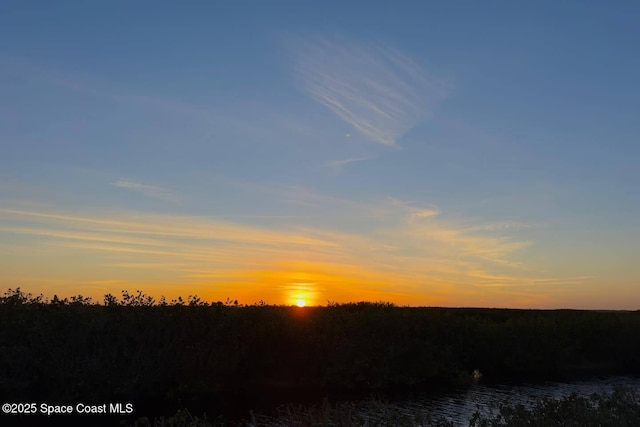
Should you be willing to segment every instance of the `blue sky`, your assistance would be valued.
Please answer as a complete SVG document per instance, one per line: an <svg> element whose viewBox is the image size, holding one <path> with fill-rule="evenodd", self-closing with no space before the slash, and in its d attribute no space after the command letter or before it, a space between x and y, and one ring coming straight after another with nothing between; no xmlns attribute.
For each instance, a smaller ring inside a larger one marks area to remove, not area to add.
<svg viewBox="0 0 640 427"><path fill-rule="evenodd" d="M238 298L247 304L263 299L270 303L382 300L414 305L604 308L639 308L639 272L634 257L640 250L638 147L640 99L639 6L634 2L349 2L227 2L52 2L4 1L0 7L0 259L1 285L47 294L99 296L137 287L153 295L199 295L213 299Z"/></svg>

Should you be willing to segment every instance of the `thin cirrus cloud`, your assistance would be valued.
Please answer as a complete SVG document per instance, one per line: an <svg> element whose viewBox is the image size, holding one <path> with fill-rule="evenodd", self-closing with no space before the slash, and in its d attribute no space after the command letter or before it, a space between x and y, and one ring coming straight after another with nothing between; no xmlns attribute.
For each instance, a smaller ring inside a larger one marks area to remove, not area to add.
<svg viewBox="0 0 640 427"><path fill-rule="evenodd" d="M532 242L505 235L505 230L479 224L474 228L444 218L439 209L389 198L359 203L308 192L295 191L296 198L323 203L328 210L341 210L364 223L359 231L343 231L320 226L312 227L294 223L264 227L222 220L216 217L173 215L136 211L68 213L50 208L0 208L0 235L30 243L22 249L14 244L14 256L29 262L35 249L42 256L66 257L71 266L79 252L91 260L91 280L124 280L130 283L152 283L158 277L175 285L234 295L245 295L249 298L265 298L275 302L286 301L287 283L313 284L317 301L363 297L411 302L450 304L457 300L485 295L489 303L498 303L509 292L516 291L524 298L535 299L539 292L536 286L545 284L550 280L555 284L573 286L584 278L552 277L542 272L528 271L518 260L518 253ZM51 274L44 268L41 272L32 272L46 278ZM4 280L15 280L16 275Z"/></svg>
<svg viewBox="0 0 640 427"><path fill-rule="evenodd" d="M169 215L145 213L106 216L93 214L87 215L17 209L0 208L0 217L28 219L36 219L41 223L45 223L78 231L107 233L111 236L129 236L133 235L160 238L204 240L238 242L253 244L258 243L276 245L294 245L322 247L335 245L334 243L281 230L274 230L222 221L206 217ZM20 228L18 232L23 233L26 229L29 234L43 234L42 232L34 233L32 229ZM142 219L127 219L131 215ZM79 234L74 234L74 239L78 238ZM85 240L96 240L90 237ZM10 230L6 227L4 231Z"/></svg>
<svg viewBox="0 0 640 427"><path fill-rule="evenodd" d="M115 187L128 190L148 197L171 202L177 202L178 198L176 194L170 190L161 187L127 180L121 179L110 184Z"/></svg>
<svg viewBox="0 0 640 427"><path fill-rule="evenodd" d="M254 117L231 113L226 106L206 105L187 102L181 99L166 96L166 94L142 91L138 88L133 88L102 75L84 72L71 67L59 66L39 62L35 62L0 54L0 70L14 78L26 81L30 84L66 90L69 95L76 94L88 95L104 101L115 102L135 114L139 111L161 114L169 120L191 120L208 129L216 130L224 128L246 135L263 137L265 133L289 126L297 126L297 131L302 132L305 128L299 124L286 120L271 111L266 124L257 121Z"/></svg>
<svg viewBox="0 0 640 427"><path fill-rule="evenodd" d="M407 56L398 50L383 45L363 44L340 38L322 38L299 43L295 52L295 70L298 83L307 94L346 122L367 139L388 146L394 146L403 135L426 119L435 103L443 99L447 93L447 85L432 76Z"/></svg>
<svg viewBox="0 0 640 427"><path fill-rule="evenodd" d="M348 158L339 160L335 160L327 163L326 166L330 168L333 172L337 173L341 172L346 165L367 160L370 158L367 157L359 157L355 158Z"/></svg>

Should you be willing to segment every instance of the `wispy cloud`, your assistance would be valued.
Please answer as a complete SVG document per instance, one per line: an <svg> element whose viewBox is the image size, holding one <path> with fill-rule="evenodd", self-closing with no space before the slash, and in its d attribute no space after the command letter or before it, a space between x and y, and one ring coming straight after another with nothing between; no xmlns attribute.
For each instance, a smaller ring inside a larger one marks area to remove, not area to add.
<svg viewBox="0 0 640 427"><path fill-rule="evenodd" d="M0 232L4 232L56 238L66 240L76 240L97 242L118 243L129 245L160 246L167 246L167 244L156 239L134 238L124 235L116 235L92 232L82 232L45 228L9 227L0 227Z"/></svg>
<svg viewBox="0 0 640 427"><path fill-rule="evenodd" d="M338 38L323 38L299 43L296 52L295 70L300 85L311 97L344 120L367 139L385 145L392 146L397 144L398 139L426 118L434 104L445 97L447 92L446 85L432 76L407 56L398 50L380 44L359 44L350 40Z"/></svg>
<svg viewBox="0 0 640 427"><path fill-rule="evenodd" d="M326 166L333 170L334 173L340 173L345 166L352 163L364 161L370 159L366 157L357 157L355 158L348 158L339 160L335 160L327 163Z"/></svg>
<svg viewBox="0 0 640 427"><path fill-rule="evenodd" d="M77 230L106 233L111 236L122 236L139 235L157 238L166 238L237 242L251 244L282 245L326 247L335 245L335 243L326 241L284 230L276 230L224 221L214 218L195 216L153 214L137 212L119 215L103 216L96 214L83 215L44 211L21 210L0 208L0 220L4 216L27 218L38 218L42 222ZM88 234L81 236L77 234L69 235L53 235L54 231L37 230L24 228L13 228L20 233L49 235L71 239L107 241L106 238L93 238ZM136 244L147 244L148 242L136 242ZM129 219L132 215L137 219ZM3 231L11 231L5 227Z"/></svg>
<svg viewBox="0 0 640 427"><path fill-rule="evenodd" d="M533 224L525 223L514 221L504 221L502 222L495 222L474 226L469 228L468 231L514 231L531 228L537 225Z"/></svg>
<svg viewBox="0 0 640 427"><path fill-rule="evenodd" d="M284 130L288 132L304 133L308 137L312 136L310 128L297 120L291 120L290 115L274 110L272 106L261 108L255 108L249 114L246 107L238 111L231 111L228 105L211 103L191 102L185 98L170 97L160 92L148 92L112 79L105 75L88 73L75 68L39 62L32 62L22 58L0 54L0 72L29 82L66 90L71 94L83 94L107 101L114 102L129 109L162 114L167 120L180 120L181 126L187 120L209 131L217 131L222 128L231 130L247 136L263 138L265 134L280 134Z"/></svg>
<svg viewBox="0 0 640 427"><path fill-rule="evenodd" d="M178 198L176 194L170 190L160 187L127 180L121 179L112 183L112 185L116 187L128 190L144 195L144 196L162 200L172 202L177 202Z"/></svg>
<svg viewBox="0 0 640 427"><path fill-rule="evenodd" d="M392 299L397 302L440 304L474 304L481 296L485 304L509 303L506 294L515 292L522 298L536 300L541 285L548 292L548 285L575 286L588 279L574 275L568 277L527 269L517 254L532 243L505 233L523 229L527 224L489 223L464 224L450 219L435 206L387 198L365 201L356 201L318 194L298 188L280 189L279 199L286 200L287 193L323 216L328 212L340 212L340 222L357 223L357 227L309 225L309 218L292 216L291 221L264 226L240 222L240 216L233 223L214 216L170 215L136 211L66 213L52 208L0 208L0 234L9 237L5 242L29 242L22 246L11 244L14 257L28 263L34 252L66 260L74 271L76 255L81 254L91 260L90 268L72 283L86 283L90 280L110 280L115 278L142 284L160 280L189 287L194 290L205 289L212 294L245 295L281 301L289 283L313 284L319 304L324 296L334 300L363 299ZM44 269L41 277L48 277Z"/></svg>

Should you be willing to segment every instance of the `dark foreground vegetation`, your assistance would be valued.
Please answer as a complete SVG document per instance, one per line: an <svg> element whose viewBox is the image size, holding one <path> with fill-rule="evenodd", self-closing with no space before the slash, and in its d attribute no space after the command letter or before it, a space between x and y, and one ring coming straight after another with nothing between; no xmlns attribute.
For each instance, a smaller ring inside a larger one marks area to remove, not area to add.
<svg viewBox="0 0 640 427"><path fill-rule="evenodd" d="M597 394L587 397L572 395L559 399L544 398L529 407L523 405L502 402L484 411L478 410L462 425L471 427L515 427L536 426L547 427L551 426L566 427L635 427L640 425L640 395L632 390L621 388L610 394ZM290 405L279 407L277 415L270 416L251 414L250 418L238 424L243 427L311 427L322 426L345 427L359 426L418 427L457 427L461 425L442 416L433 416L427 411L417 406L405 406L373 401L364 402L360 404L344 403L332 405L325 401L322 405L312 406L298 406ZM183 426L204 427L223 426L222 422L192 415L187 411L180 411L173 416L157 418L153 420L140 419L132 425L137 427L158 426Z"/></svg>
<svg viewBox="0 0 640 427"><path fill-rule="evenodd" d="M187 408L193 413L221 414L226 419L245 417L250 408L259 412L270 405L305 395L314 398L381 391L404 391L471 382L473 370L480 370L488 381L495 378L557 378L578 373L640 373L640 312L551 311L529 310L422 308L397 307L387 303L332 304L326 307L241 306L231 301L208 304L195 297L157 302L141 293L124 293L120 299L108 294L100 304L83 297L47 300L16 290L8 290L0 300L0 399L12 402L88 403L133 402L136 412L126 419L175 414L178 409Z"/></svg>

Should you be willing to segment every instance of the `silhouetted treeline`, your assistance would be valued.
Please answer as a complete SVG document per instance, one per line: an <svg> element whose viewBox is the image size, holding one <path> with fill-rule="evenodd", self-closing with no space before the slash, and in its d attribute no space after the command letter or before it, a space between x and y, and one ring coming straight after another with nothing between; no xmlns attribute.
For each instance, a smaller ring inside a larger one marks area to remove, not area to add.
<svg viewBox="0 0 640 427"><path fill-rule="evenodd" d="M4 401L89 402L123 401L166 404L167 413L192 404L223 411L260 393L277 394L286 390L367 391L390 389L407 390L438 384L459 384L471 380L471 373L478 368L486 378L527 375L545 378L577 372L640 373L640 312L598 312L594 311L421 308L397 307L387 303L355 303L305 308L263 305L242 306L231 300L209 304L196 297L158 302L140 292L118 298L108 295L100 305L80 296L66 299L34 297L17 289L6 292L0 299L0 396Z"/></svg>

